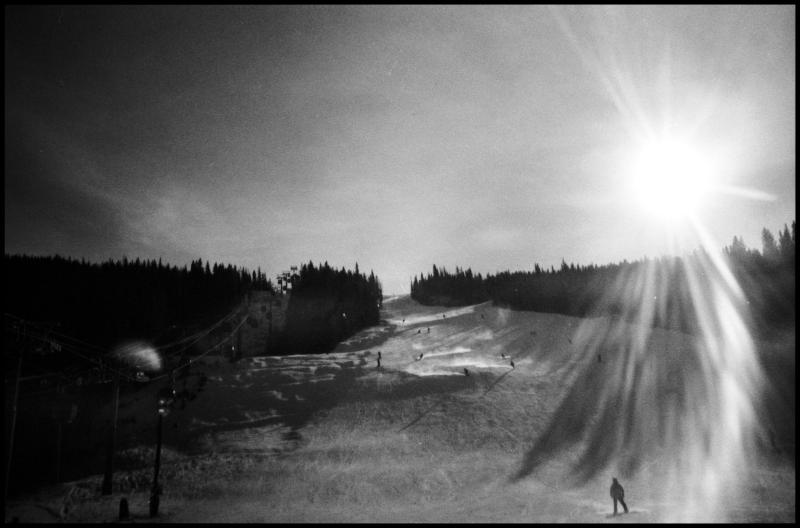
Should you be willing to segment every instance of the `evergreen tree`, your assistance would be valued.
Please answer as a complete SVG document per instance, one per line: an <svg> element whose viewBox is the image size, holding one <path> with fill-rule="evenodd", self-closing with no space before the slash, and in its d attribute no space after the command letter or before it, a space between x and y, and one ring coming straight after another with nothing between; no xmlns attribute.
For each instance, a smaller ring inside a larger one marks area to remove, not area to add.
<svg viewBox="0 0 800 528"><path fill-rule="evenodd" d="M762 254L764 258L771 262L775 262L780 258L779 250L773 235L767 228L763 228L762 233Z"/></svg>

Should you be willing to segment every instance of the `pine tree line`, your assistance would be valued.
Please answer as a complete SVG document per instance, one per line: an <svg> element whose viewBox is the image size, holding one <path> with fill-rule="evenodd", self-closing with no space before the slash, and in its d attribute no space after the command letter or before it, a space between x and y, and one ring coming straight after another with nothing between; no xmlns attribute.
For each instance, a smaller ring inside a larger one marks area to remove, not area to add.
<svg viewBox="0 0 800 528"><path fill-rule="evenodd" d="M379 312L382 302L382 286L372 270L368 276L360 272L357 263L354 271L332 269L327 262L315 267L312 261L300 267L299 273L293 281L286 316L286 326L276 345L278 350L285 354L329 352L340 342L348 338L361 329L379 323Z"/></svg>
<svg viewBox="0 0 800 528"><path fill-rule="evenodd" d="M126 338L149 339L171 325L209 322L228 312L248 291L256 289L272 290L272 284L259 269L251 272L244 268L195 260L189 266L177 267L154 260L109 260L100 264L58 256L39 257L20 255L4 255L6 302L7 311L28 320L59 322L61 331L105 348Z"/></svg>
<svg viewBox="0 0 800 528"><path fill-rule="evenodd" d="M646 310L649 324L692 332L697 329L697 299L704 296L711 298L710 285L703 275L713 268L712 258L703 250L683 258L669 257L611 264L601 266L568 264L563 259L559 268L544 269L535 263L533 271L506 271L483 276L457 267L454 274L434 265L431 273L412 278L411 297L422 304L450 306L474 304L491 300L494 304L515 309L555 313L577 316L614 315L638 321ZM790 228L786 225L778 234L777 240L766 227L762 232L762 251L748 249L738 236L722 251L729 267L743 290L756 326L764 330L794 322L795 221Z"/></svg>

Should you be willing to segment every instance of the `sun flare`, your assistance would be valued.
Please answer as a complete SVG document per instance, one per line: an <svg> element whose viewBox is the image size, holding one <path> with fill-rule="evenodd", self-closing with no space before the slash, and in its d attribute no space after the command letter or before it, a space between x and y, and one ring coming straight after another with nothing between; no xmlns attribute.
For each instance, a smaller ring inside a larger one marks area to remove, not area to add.
<svg viewBox="0 0 800 528"><path fill-rule="evenodd" d="M660 140L645 144L635 157L631 174L631 191L634 201L647 212L665 221L679 220L696 213L702 206L710 188L712 173L710 163L697 149L686 143L674 140Z"/></svg>

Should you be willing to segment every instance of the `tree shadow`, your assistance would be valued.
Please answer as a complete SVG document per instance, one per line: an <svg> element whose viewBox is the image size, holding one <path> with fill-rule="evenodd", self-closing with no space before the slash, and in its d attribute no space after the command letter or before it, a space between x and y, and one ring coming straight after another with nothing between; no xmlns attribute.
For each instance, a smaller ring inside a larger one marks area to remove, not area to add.
<svg viewBox="0 0 800 528"><path fill-rule="evenodd" d="M703 376L702 360L692 347L679 344L672 350L652 350L653 344L647 341L638 345L627 336L638 329L624 325L616 332L612 326L597 334L576 341L579 359L559 373L560 383L569 388L567 394L557 408L550 423L524 455L521 465L510 481L517 481L529 475L541 466L566 453L579 453L569 465L568 480L577 485L587 482L611 466L623 477L629 476L655 456L664 452L675 452L682 441L687 440L687 430L702 435L709 425L703 421L712 408Z"/></svg>

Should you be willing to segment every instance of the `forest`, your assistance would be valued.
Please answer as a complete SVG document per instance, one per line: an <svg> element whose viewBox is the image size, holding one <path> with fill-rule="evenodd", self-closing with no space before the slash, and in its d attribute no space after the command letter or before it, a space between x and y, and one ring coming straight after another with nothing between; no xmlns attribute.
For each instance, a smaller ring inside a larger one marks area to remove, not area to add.
<svg viewBox="0 0 800 528"><path fill-rule="evenodd" d="M568 264L563 260L559 268L544 269L535 263L533 271L504 271L484 276L456 267L454 274L434 265L431 273L412 278L411 297L423 304L451 306L466 305L488 301L514 309L556 313L581 317L603 315L620 316L629 320L640 320L645 316L647 324L690 332L696 331L698 322L697 311L702 308L701 299L712 299L711 284L708 279L709 270L713 269L715 260L705 249L699 249L684 257L665 257L597 266ZM762 251L748 248L740 238L734 237L731 245L722 249L721 256L741 287L755 328L763 332L795 323L795 224L794 220L790 228L785 225L776 238L766 227L762 231Z"/></svg>
<svg viewBox="0 0 800 528"><path fill-rule="evenodd" d="M382 302L382 286L372 270L368 276L360 272L356 262L355 271L333 269L327 262L315 267L312 261L300 267L299 274L292 278L291 293L286 315L286 326L274 345L280 354L317 353L330 351L339 343L363 328L378 324L380 320L379 313Z"/></svg>
<svg viewBox="0 0 800 528"><path fill-rule="evenodd" d="M273 290L272 284L260 269L250 272L244 268L195 260L187 267L172 266L155 260L111 260L101 263L94 263L58 256L41 257L37 256L4 255L5 300L6 312L22 319L56 327L58 331L101 348L108 348L121 340L130 338L153 340L166 329L174 326L207 325L227 313L251 290Z"/></svg>

